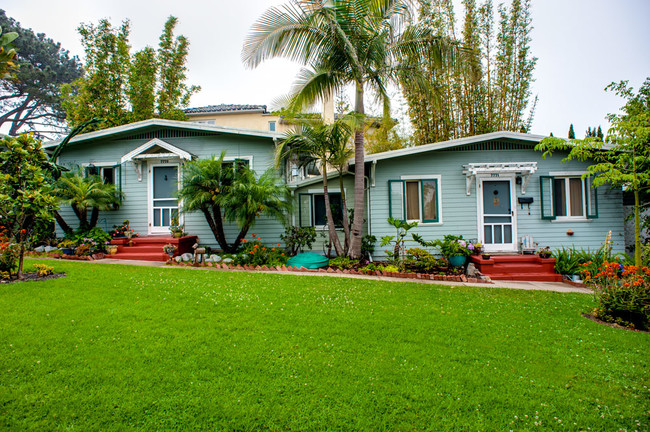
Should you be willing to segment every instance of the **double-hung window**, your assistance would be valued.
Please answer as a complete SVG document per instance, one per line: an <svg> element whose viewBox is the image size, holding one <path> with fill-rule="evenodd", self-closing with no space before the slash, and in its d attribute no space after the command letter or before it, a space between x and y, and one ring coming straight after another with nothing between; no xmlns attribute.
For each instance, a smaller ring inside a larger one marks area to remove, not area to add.
<svg viewBox="0 0 650 432"><path fill-rule="evenodd" d="M320 193L299 193L299 226L304 227L313 226L318 227L322 227L327 224L327 220L324 194ZM341 192L329 192L328 194L334 223L336 228L342 227L343 219L343 209Z"/></svg>
<svg viewBox="0 0 650 432"><path fill-rule="evenodd" d="M423 223L441 223L442 219L440 213L440 176L429 176L420 178L405 178L398 180L389 180L388 184L389 194L389 216L396 219L411 221L419 221Z"/></svg>
<svg viewBox="0 0 650 432"><path fill-rule="evenodd" d="M121 191L121 165L117 164L97 165L92 164L84 166L85 176L87 177L92 176L96 176L100 178L105 184L113 184Z"/></svg>
<svg viewBox="0 0 650 432"><path fill-rule="evenodd" d="M542 219L559 220L582 220L598 218L598 192L596 188L591 187L591 179L588 177L583 180L580 175L569 175L543 176L540 177L540 187L541 215Z"/></svg>

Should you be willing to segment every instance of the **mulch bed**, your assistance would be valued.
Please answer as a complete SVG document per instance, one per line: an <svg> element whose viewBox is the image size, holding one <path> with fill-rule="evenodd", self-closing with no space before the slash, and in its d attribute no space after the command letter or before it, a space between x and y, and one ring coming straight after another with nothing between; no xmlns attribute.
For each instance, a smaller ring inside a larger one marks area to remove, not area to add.
<svg viewBox="0 0 650 432"><path fill-rule="evenodd" d="M635 329L619 325L619 324L607 322L602 320L591 314L583 313L581 315L586 318L591 320L597 323L614 328L631 331L638 332L646 333L650 333L650 331L646 330Z"/></svg>
<svg viewBox="0 0 650 432"><path fill-rule="evenodd" d="M4 279L0 280L0 284L7 284L19 282L38 281L42 281L51 279L55 279L67 276L65 273L57 273L45 276L42 277L38 276L37 272L31 272L29 273L23 273L23 278L19 280L20 279L16 279L6 280Z"/></svg>

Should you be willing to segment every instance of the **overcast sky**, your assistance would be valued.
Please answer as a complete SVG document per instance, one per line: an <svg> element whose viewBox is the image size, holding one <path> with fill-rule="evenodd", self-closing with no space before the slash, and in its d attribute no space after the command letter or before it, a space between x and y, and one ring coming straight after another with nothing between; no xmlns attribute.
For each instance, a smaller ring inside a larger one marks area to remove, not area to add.
<svg viewBox="0 0 650 432"><path fill-rule="evenodd" d="M188 84L199 84L203 91L193 96L191 106L226 103L271 105L273 100L289 91L298 66L282 60L270 61L254 70L247 70L241 63L241 50L244 39L252 23L270 5L284 3L276 0L204 1L188 0L180 1L160 0L153 2L117 0L106 1L80 0L3 0L1 7L22 25L61 42L64 48L81 57L83 52L76 29L80 23L95 23L101 18L109 18L114 25L127 18L131 21L131 41L133 52L147 45L156 46L166 18L171 14L180 18L176 34L184 34L190 41ZM650 74L650 0L533 0L532 15L533 20L532 53L539 59L534 73L533 94L540 96L531 133L566 136L570 123L574 124L577 137L582 137L587 127L601 125L606 130L605 114L617 111L622 104L619 98L602 90L608 83L625 79L637 89ZM462 10L457 9L456 14L460 19Z"/></svg>

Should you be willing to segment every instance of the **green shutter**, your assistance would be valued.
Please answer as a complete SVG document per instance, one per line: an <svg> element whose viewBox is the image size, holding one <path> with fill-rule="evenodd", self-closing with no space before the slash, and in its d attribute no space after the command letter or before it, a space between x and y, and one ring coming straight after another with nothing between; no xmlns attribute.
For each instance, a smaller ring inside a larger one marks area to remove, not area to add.
<svg viewBox="0 0 650 432"><path fill-rule="evenodd" d="M117 164L113 166L113 171L114 181L115 185L120 193L120 203L122 200L122 181L121 164Z"/></svg>
<svg viewBox="0 0 650 432"><path fill-rule="evenodd" d="M388 189L389 213L389 217L406 221L406 212L404 200L405 192L405 182L402 180L388 180Z"/></svg>
<svg viewBox="0 0 650 432"><path fill-rule="evenodd" d="M589 219L593 219L598 218L598 189L591 186L592 181L592 177L589 176L584 179L584 185L586 200L586 205L587 209L586 216Z"/></svg>
<svg viewBox="0 0 650 432"><path fill-rule="evenodd" d="M553 220L556 218L554 202L554 182L555 178L551 176L540 176L540 199L541 219L549 220Z"/></svg>
<svg viewBox="0 0 650 432"><path fill-rule="evenodd" d="M308 227L313 225L312 222L312 196L313 195L309 194L302 193L298 195L299 204L298 202L299 212L299 227Z"/></svg>
<svg viewBox="0 0 650 432"><path fill-rule="evenodd" d="M439 222L439 205L438 207L439 199L439 192L438 183L436 179L421 179L420 182L421 198L420 196L421 206L422 223L435 223ZM425 205L424 186L424 182L433 182L435 186L435 219L425 219Z"/></svg>

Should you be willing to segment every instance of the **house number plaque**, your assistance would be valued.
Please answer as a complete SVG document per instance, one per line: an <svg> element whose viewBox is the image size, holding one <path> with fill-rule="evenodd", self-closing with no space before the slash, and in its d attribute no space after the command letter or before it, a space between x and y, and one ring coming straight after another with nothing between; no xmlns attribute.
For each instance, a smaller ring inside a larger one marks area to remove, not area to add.
<svg viewBox="0 0 650 432"><path fill-rule="evenodd" d="M161 163L169 163L169 160L165 160L161 159L160 162Z"/></svg>

